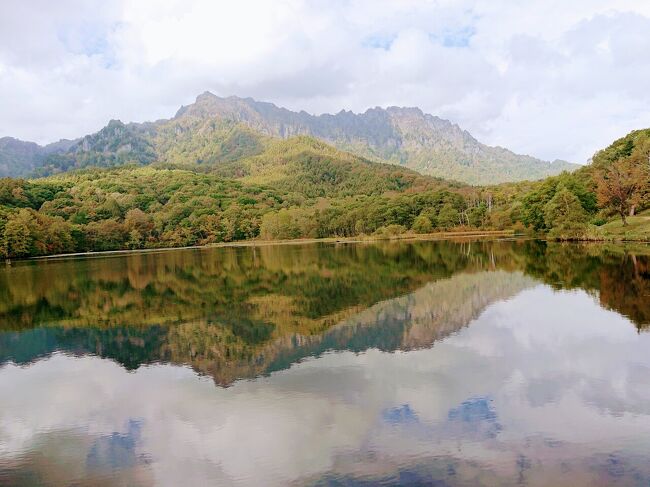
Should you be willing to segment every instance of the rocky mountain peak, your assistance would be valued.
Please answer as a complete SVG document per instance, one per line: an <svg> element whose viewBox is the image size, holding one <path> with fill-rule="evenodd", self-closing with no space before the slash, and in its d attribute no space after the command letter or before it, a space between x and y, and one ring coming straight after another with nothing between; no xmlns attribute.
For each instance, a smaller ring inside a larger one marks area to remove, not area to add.
<svg viewBox="0 0 650 487"><path fill-rule="evenodd" d="M144 163L155 160L158 144L163 144L167 149L176 142L170 135L187 139L200 135L201 128L215 121L220 125L238 126L248 131L240 143L254 147L254 137L288 138L301 135L312 136L338 148L378 162L387 162L404 166L426 174L473 184L487 184L528 179L538 179L579 167L562 161L551 163L480 143L470 133L448 120L423 112L419 107L373 107L362 113L342 110L335 114L312 115L304 111L298 112L279 107L272 103L234 96L224 97L205 91L196 97L195 102L180 108L172 119L142 124L125 123L112 119L104 129L76 141L56 145L57 149L73 153L101 153L103 157L112 157L111 161L134 160ZM41 155L43 148L34 144L31 154L15 156L15 151L4 149L5 159L10 158L12 163L5 163L6 168L24 163L30 168L38 164L36 157ZM14 169L6 170L13 174L20 174ZM6 147L13 143L3 139Z"/></svg>

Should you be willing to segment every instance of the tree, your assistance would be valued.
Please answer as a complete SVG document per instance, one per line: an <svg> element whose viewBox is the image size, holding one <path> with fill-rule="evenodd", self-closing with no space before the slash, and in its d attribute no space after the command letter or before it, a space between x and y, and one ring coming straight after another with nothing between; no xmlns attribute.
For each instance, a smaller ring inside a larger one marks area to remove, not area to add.
<svg viewBox="0 0 650 487"><path fill-rule="evenodd" d="M430 233L433 227L429 218L423 214L421 214L413 221L412 229L415 233L422 234Z"/></svg>
<svg viewBox="0 0 650 487"><path fill-rule="evenodd" d="M596 175L597 193L599 204L613 212L618 214L621 218L624 227L627 225L626 217L629 213L632 207L638 203L640 196L640 191L644 184L644 171L631 158L622 158L612 163L605 168L600 170Z"/></svg>
<svg viewBox="0 0 650 487"><path fill-rule="evenodd" d="M142 247L143 243L143 236L138 230L134 229L129 232L129 239L127 244L130 249L138 249Z"/></svg>
<svg viewBox="0 0 650 487"><path fill-rule="evenodd" d="M567 189L566 187L560 186L551 200L544 206L544 217L547 228L550 228L549 237L562 240L568 240L580 238L586 231L586 222L587 216L577 196Z"/></svg>
<svg viewBox="0 0 650 487"><path fill-rule="evenodd" d="M135 230L139 234L141 240L150 234L154 227L153 222L150 217L137 207L126 212L124 224L126 229L131 235Z"/></svg>
<svg viewBox="0 0 650 487"><path fill-rule="evenodd" d="M312 236L316 235L312 216L298 207L293 209L282 209L278 212L270 213L266 214L262 219L260 230L260 236L264 239L289 239Z"/></svg>
<svg viewBox="0 0 650 487"><path fill-rule="evenodd" d="M92 222L85 227L86 231L86 238L91 250L96 250L101 251L122 249L127 237L127 233L123 224L111 219L96 222Z"/></svg>
<svg viewBox="0 0 650 487"><path fill-rule="evenodd" d="M116 219L122 217L122 211L119 205L116 200L112 197L108 197L104 203L97 209L97 214L103 219L115 218Z"/></svg>
<svg viewBox="0 0 650 487"><path fill-rule="evenodd" d="M637 174L639 185L634 203L630 211L630 215L633 216L637 205L647 208L650 204L650 133L642 132L638 137L635 143L635 147L632 153L629 157L629 163L634 167Z"/></svg>
<svg viewBox="0 0 650 487"><path fill-rule="evenodd" d="M26 257L34 254L34 241L36 237L34 230L36 222L29 210L22 209L17 212L10 215L4 227L4 233L2 241L3 253L8 257Z"/></svg>
<svg viewBox="0 0 650 487"><path fill-rule="evenodd" d="M202 245L223 241L221 220L220 216L215 214L211 214L209 215L203 215L199 218L198 223L199 236L200 236L198 243Z"/></svg>
<svg viewBox="0 0 650 487"><path fill-rule="evenodd" d="M445 203L440 210L437 219L437 223L440 228L448 229L458 225L459 223L459 213L457 209L450 203Z"/></svg>
<svg viewBox="0 0 650 487"><path fill-rule="evenodd" d="M476 227L480 227L484 226L488 218L488 208L486 204L482 202L477 206L470 208L467 212L467 218L470 225Z"/></svg>
<svg viewBox="0 0 650 487"><path fill-rule="evenodd" d="M72 237L72 227L69 223L64 221L61 217L46 217L45 221L41 222L43 238L46 248L47 254L53 254L74 251L75 247L74 241ZM44 219L43 214L38 219Z"/></svg>

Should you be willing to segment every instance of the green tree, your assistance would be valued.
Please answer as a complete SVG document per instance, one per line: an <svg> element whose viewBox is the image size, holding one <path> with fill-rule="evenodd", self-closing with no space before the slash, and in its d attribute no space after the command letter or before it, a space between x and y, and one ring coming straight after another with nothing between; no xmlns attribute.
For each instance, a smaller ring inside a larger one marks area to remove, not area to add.
<svg viewBox="0 0 650 487"><path fill-rule="evenodd" d="M142 248L144 239L141 233L136 229L134 229L129 232L129 239L127 243L128 247L132 249L138 249Z"/></svg>
<svg viewBox="0 0 650 487"><path fill-rule="evenodd" d="M570 191L565 187L559 187L552 199L544 206L544 217L546 226L551 229L548 234L550 238L562 240L567 240L576 239L584 236L587 226L586 222L587 216L577 196Z"/></svg>
<svg viewBox="0 0 650 487"><path fill-rule="evenodd" d="M122 211L119 204L117 202L113 197L108 197L104 203L97 210L97 214L103 219L113 218L117 219L122 217Z"/></svg>
<svg viewBox="0 0 650 487"><path fill-rule="evenodd" d="M72 234L72 226L60 217L47 217L47 220L42 223L43 230L42 232L47 254L53 254L71 252L75 250L75 246Z"/></svg>
<svg viewBox="0 0 650 487"><path fill-rule="evenodd" d="M437 217L437 222L438 226L445 229L449 229L454 227L459 224L459 211L450 203L445 203L440 210Z"/></svg>
<svg viewBox="0 0 650 487"><path fill-rule="evenodd" d="M134 229L146 234L153 229L153 224L149 216L144 213L140 208L134 208L127 211L124 222L126 227L129 231Z"/></svg>
<svg viewBox="0 0 650 487"><path fill-rule="evenodd" d="M421 214L413 221L412 229L415 233L422 234L430 233L432 231L433 227L429 218L423 214Z"/></svg>
<svg viewBox="0 0 650 487"><path fill-rule="evenodd" d="M471 226L477 227L481 227L485 225L488 219L488 209L485 203L480 203L479 205L471 208L467 211L468 219Z"/></svg>

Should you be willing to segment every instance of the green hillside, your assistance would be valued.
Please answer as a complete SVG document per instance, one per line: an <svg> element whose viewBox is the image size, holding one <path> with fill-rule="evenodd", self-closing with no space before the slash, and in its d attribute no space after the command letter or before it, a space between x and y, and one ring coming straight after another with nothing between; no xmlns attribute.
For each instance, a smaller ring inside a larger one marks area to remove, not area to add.
<svg viewBox="0 0 650 487"><path fill-rule="evenodd" d="M494 230L511 229L561 240L628 239L641 240L648 239L648 213L639 213L650 209L650 185L648 161L650 154L650 130L633 132L597 154L591 166L536 182L511 183L488 187L475 187L433 178L395 165L372 162L308 136L277 139L257 135L247 127L236 123L218 123L190 117L166 123L148 132L141 126L111 123L106 131L74 144L84 147L87 166L38 179L0 179L0 255L11 258L72 252L188 246L261 238L276 239L374 236L386 239L406 232L425 233L453 230ZM149 144L151 133L167 141ZM131 140L127 146L114 146L118 138Z"/></svg>
<svg viewBox="0 0 650 487"><path fill-rule="evenodd" d="M445 182L390 165L373 163L308 137L298 137L281 141L256 138L250 147L257 155L230 160L234 155L223 147L211 152L203 163L192 163L191 153L206 152L206 145L171 145L167 151L176 151L175 162L154 164L143 167L136 161L113 168L89 168L33 180L0 179L0 249L5 256L18 257L69 252L181 246L235 241L260 237L271 238L346 236L375 232L385 228L409 229L419 215L426 213L429 225L444 228L461 224L461 213L468 209L470 193L477 197L477 190L458 184ZM238 137L246 135L246 131L234 126L217 128ZM106 144L106 139L96 138L95 142Z"/></svg>
<svg viewBox="0 0 650 487"><path fill-rule="evenodd" d="M430 189L455 186L462 186L423 176L414 171L388 164L374 163L350 153L340 151L316 139L306 136L300 136L285 140L274 140L268 144L264 151L254 156L216 165L212 172L222 177L235 178L251 184L266 184L286 193L300 193L309 198L322 197L349 197L361 195L376 195L392 191L399 192L409 189L420 191Z"/></svg>
<svg viewBox="0 0 650 487"><path fill-rule="evenodd" d="M566 173L527 185L504 185L498 189L509 196L510 204L520 216L522 222L533 230L547 234L552 238L600 240L605 239L622 239L641 240L646 239L645 216L635 216L650 208L650 129L635 130L595 154L592 163L570 174Z"/></svg>

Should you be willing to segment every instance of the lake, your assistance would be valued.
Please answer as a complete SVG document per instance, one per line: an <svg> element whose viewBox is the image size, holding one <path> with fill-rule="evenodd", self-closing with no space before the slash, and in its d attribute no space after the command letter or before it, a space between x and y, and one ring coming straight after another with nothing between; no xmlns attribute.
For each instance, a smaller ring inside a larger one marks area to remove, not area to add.
<svg viewBox="0 0 650 487"><path fill-rule="evenodd" d="M16 262L0 268L0 485L150 486L211 485L274 486L459 485L650 486L650 305L650 247L558 244L529 240L322 244L195 249Z"/></svg>

